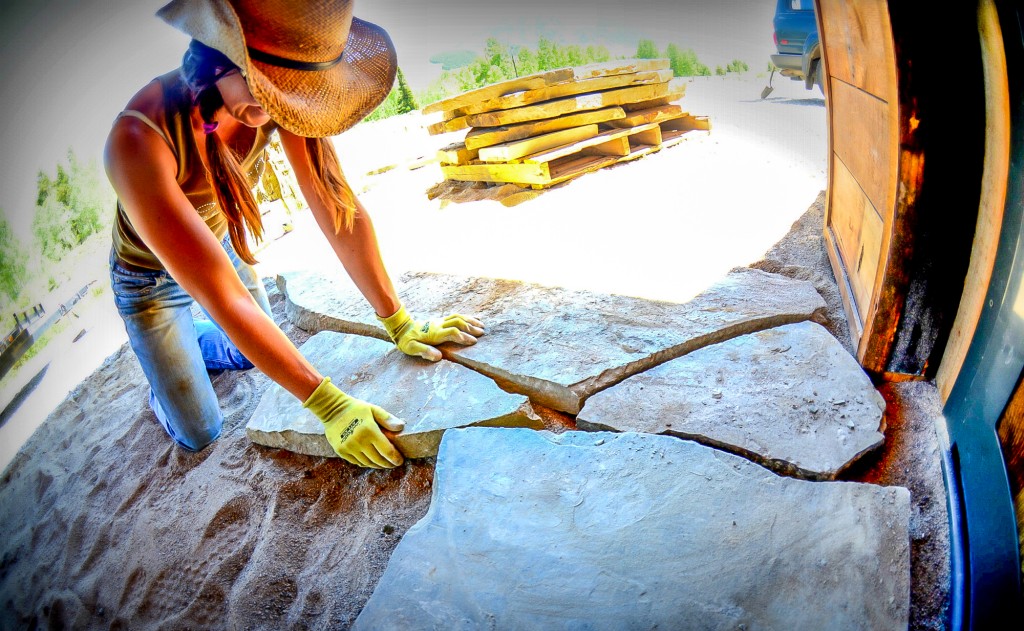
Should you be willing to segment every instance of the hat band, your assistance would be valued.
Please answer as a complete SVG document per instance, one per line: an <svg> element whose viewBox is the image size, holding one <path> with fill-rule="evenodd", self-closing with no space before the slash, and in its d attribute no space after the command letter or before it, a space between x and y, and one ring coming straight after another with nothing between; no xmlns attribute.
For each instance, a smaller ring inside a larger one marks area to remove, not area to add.
<svg viewBox="0 0 1024 631"><path fill-rule="evenodd" d="M320 71L329 69L341 62L344 56L344 50L336 59L320 62L314 62L295 60L282 57L250 47L247 48L251 59L267 64L271 65L295 70L310 71Z"/></svg>

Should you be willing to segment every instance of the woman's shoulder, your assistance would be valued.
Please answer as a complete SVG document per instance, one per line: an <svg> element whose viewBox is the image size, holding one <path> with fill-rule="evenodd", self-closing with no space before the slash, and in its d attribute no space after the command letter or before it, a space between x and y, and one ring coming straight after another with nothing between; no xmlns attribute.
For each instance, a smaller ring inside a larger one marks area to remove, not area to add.
<svg viewBox="0 0 1024 631"><path fill-rule="evenodd" d="M169 159L168 165L176 161L178 152L173 142L174 134L168 127L169 110L174 107L170 97L174 96L176 71L155 78L134 94L114 120L109 133L105 152L105 160L108 165L119 164L123 166L137 161L141 155L163 156L159 160ZM170 148L170 154L163 153Z"/></svg>
<svg viewBox="0 0 1024 631"><path fill-rule="evenodd" d="M178 71L176 70L154 78L131 97L123 110L135 111L143 114L155 121L159 121L167 111L168 96L179 89L177 85L180 81L178 77Z"/></svg>

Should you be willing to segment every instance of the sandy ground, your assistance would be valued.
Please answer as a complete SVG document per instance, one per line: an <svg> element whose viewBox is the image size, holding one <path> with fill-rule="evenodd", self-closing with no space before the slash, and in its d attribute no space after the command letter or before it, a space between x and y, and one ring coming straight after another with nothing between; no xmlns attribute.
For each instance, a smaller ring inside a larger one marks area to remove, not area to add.
<svg viewBox="0 0 1024 631"><path fill-rule="evenodd" d="M433 461L416 461L389 472L359 470L335 459L319 459L251 445L243 427L269 382L259 371L229 372L213 377L227 420L221 437L209 449L194 455L172 446L146 405L147 388L135 358L113 327L108 335L93 329L114 355L96 349L77 365L99 367L58 400L25 399L0 431L5 443L12 425L31 428L0 478L0 603L0 628L345 628L359 614L401 536L428 509ZM820 239L826 144L824 103L819 94L778 78L770 99L758 99L765 78L694 80L682 101L692 113L710 115L714 130L643 159L590 174L511 207L494 200L456 201L454 194L427 198L441 177L437 166L421 159L452 139L426 136L412 115L353 129L337 141L346 171L373 215L385 260L393 276L410 269L496 277L670 300L687 300L733 267L749 265L811 280L829 303L830 330L849 347L844 318ZM948 544L934 427L939 408L931 384L905 384L881 389L890 404L886 447L846 477L909 487L914 497L911 628L941 628L948 578ZM259 254L278 323L297 345L308 336L288 323L271 279L278 270L336 264L305 211L293 214L294 230L274 241ZM572 420L545 411L545 421L561 432ZM37 390L41 390L65 354L57 352Z"/></svg>

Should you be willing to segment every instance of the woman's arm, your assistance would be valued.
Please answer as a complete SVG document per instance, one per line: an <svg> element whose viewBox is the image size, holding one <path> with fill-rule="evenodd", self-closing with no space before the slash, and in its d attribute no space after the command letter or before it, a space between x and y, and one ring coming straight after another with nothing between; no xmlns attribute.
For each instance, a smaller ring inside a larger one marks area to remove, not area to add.
<svg viewBox="0 0 1024 631"><path fill-rule="evenodd" d="M378 316L385 317L395 314L401 305L389 276L384 266L372 222L368 213L355 196L357 211L352 231L335 232L333 215L330 209L316 193L311 183L312 173L306 157L305 139L279 128L280 139L287 158L293 169L303 195L318 224L346 271Z"/></svg>
<svg viewBox="0 0 1024 631"><path fill-rule="evenodd" d="M443 354L435 347L446 342L468 345L475 344L478 336L484 335L483 323L473 317L453 314L443 319L421 322L413 319L406 311L399 299L384 267L370 217L358 199L353 196L357 211L351 232L344 230L337 232L334 227L334 217L328 204L320 198L312 184L313 172L306 153L305 139L281 129L279 133L285 153L295 172L301 190L319 226L348 273L373 308L389 336L403 352L432 361L439 361Z"/></svg>
<svg viewBox="0 0 1024 631"><path fill-rule="evenodd" d="M116 123L107 141L104 158L107 174L134 228L171 275L216 321L231 340L254 365L299 399L305 402L324 378L301 354L267 314L263 312L239 279L231 262L216 238L192 206L175 180L176 162L170 150L157 134L142 123L124 117Z"/></svg>

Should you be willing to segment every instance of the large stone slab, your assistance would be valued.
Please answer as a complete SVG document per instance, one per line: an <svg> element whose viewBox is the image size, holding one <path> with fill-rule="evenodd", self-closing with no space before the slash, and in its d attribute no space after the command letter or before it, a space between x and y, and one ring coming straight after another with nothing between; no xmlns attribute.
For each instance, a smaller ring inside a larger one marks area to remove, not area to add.
<svg viewBox="0 0 1024 631"><path fill-rule="evenodd" d="M663 436L632 433L539 432L472 428L447 432L439 450L430 510L404 535L354 629L702 629L870 630L907 629L909 612L909 493L905 488L842 482L814 482L781 477L744 459L696 443Z"/></svg>
<svg viewBox="0 0 1024 631"><path fill-rule="evenodd" d="M882 422L885 402L861 367L836 339L817 323L803 322L744 335L716 345L709 346L636 375L589 398L576 419L579 429L646 432L679 436L740 454L775 470L812 479L832 479L863 454L883 444Z"/></svg>
<svg viewBox="0 0 1024 631"><path fill-rule="evenodd" d="M391 344L370 338L323 331L313 336L300 347L302 354L344 391L352 396L375 403L406 422L406 428L392 440L407 458L421 458L435 455L442 435L446 429L478 425L489 426L543 428L543 423L533 411L526 397L502 391L492 380L456 364L444 360L433 363L406 356ZM275 383L265 391L246 428L247 435L255 443L315 456L338 457L324 436L322 423L293 396Z"/></svg>
<svg viewBox="0 0 1024 631"><path fill-rule="evenodd" d="M736 270L685 304L565 289L498 279L462 277L429 273L407 273L396 282L396 288L410 311L421 317L435 317L454 312L476 315L486 324L487 334L474 346L445 345L441 350L446 358L472 368L498 381L504 389L525 394L540 404L576 415L587 397L638 372L697 349L742 334L816 317L826 306L811 284L756 270ZM288 315L297 325L308 330L334 330L387 339L370 309L351 283L309 272L282 273L277 280L288 301Z"/></svg>

